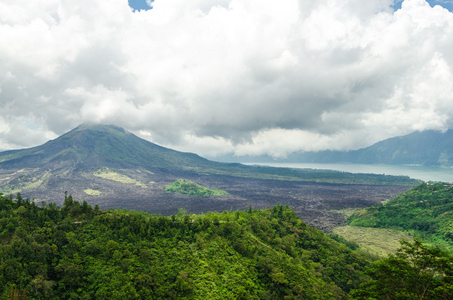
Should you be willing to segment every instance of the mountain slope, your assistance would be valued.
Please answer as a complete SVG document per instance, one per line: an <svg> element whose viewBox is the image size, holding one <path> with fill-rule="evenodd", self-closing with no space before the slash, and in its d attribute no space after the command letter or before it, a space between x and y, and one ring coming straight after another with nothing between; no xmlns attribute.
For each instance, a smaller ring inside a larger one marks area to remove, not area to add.
<svg viewBox="0 0 453 300"><path fill-rule="evenodd" d="M365 163L407 164L428 165L434 165L453 166L453 130L449 130L445 132L429 130L421 132L415 132L408 135L389 139L379 142L369 147L351 152L350 157L356 157L356 162Z"/></svg>
<svg viewBox="0 0 453 300"><path fill-rule="evenodd" d="M229 164L210 161L195 154L178 152L146 141L118 127L103 125L88 125L84 124L55 139L37 147L0 153L0 192L6 195L20 193L25 197L31 198L38 202L49 201L62 205L62 196L66 191L78 199L86 200L103 208L123 208L141 210L153 213L174 214L180 207L196 213L212 210L220 211L235 209L246 209L251 205L258 208L266 208L277 203L284 203L290 205L309 222L313 220L317 224L309 223L322 228L330 228L332 224L344 222L342 214L331 212L330 208L339 209L354 206L364 207L386 199L407 188L416 184L416 181L404 176L390 176L367 174L355 174L331 171L306 169L302 170L279 168L246 166L239 164ZM229 195L212 195L204 197L197 195L185 195L168 192L163 188L180 179L188 180L211 190L225 190ZM359 188L351 184L364 185Z"/></svg>
<svg viewBox="0 0 453 300"><path fill-rule="evenodd" d="M225 175L256 178L344 183L415 184L409 178L368 174L362 175L332 171L324 171L307 169L303 170L280 168L248 166L231 163L223 163L211 161L192 153L185 153L162 147L140 138L119 127L108 125L93 125L83 124L63 135L40 146L27 149L0 152L0 173L20 173L29 174L37 170L41 173L60 171L65 173L72 172L93 172L102 168L115 169L141 170L153 173L177 174L183 172L193 172L199 174L208 174ZM2 185L2 178L0 178L0 188Z"/></svg>
<svg viewBox="0 0 453 300"><path fill-rule="evenodd" d="M108 125L91 125L83 124L63 135L40 146L28 149L11 151L0 153L0 168L38 168L46 165L61 164L79 164L85 167L93 168L101 166L106 167L133 167L139 166L147 168L159 167L179 169L185 167L197 165L206 166L215 164L195 154L179 152L153 144L130 133L119 127Z"/></svg>
<svg viewBox="0 0 453 300"><path fill-rule="evenodd" d="M332 151L310 152L297 153L289 156L286 161L299 162L328 163L339 163L344 162L351 163L374 164L402 164L433 166L453 166L453 130L449 130L445 132L430 130L420 132L415 132L408 135L387 139L365 148L351 151Z"/></svg>
<svg viewBox="0 0 453 300"><path fill-rule="evenodd" d="M370 207L356 213L349 217L348 222L350 226L357 226L381 228L396 228L403 230L410 231L429 242L451 249L453 249L453 185L445 183L423 183L401 194L382 205Z"/></svg>

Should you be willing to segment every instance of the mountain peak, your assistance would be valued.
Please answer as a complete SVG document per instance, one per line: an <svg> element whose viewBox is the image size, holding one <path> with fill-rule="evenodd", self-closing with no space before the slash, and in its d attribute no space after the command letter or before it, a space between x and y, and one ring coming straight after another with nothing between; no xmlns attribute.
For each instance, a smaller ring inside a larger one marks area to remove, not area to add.
<svg viewBox="0 0 453 300"><path fill-rule="evenodd" d="M130 167L137 166L148 168L163 167L173 169L180 169L186 166L208 162L196 154L183 153L160 146L140 138L120 127L113 125L96 124L84 123L57 138L37 147L13 151L0 155L0 168L9 166L29 168L39 168L51 164L78 165L84 168L95 168L99 166L114 167Z"/></svg>
<svg viewBox="0 0 453 300"><path fill-rule="evenodd" d="M91 130L92 131L108 131L112 130L117 131L124 133L128 132L124 128L114 125L110 124L92 123L82 123L71 131Z"/></svg>

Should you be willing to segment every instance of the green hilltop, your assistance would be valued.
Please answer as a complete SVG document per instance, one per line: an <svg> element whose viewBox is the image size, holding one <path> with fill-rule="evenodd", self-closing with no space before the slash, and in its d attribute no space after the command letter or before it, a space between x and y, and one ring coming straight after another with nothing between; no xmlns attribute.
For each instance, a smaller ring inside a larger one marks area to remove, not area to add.
<svg viewBox="0 0 453 300"><path fill-rule="evenodd" d="M183 179L179 179L168 186L164 188L167 192L184 194L188 195L195 196L227 195L228 193L222 190L212 189L199 185L191 181Z"/></svg>
<svg viewBox="0 0 453 300"><path fill-rule="evenodd" d="M427 242L449 249L453 249L453 184L438 182L427 182L419 185L399 195L385 203L379 206L370 207L355 213L347 219L350 226L357 226L379 228L393 228L409 232L416 236L421 238Z"/></svg>

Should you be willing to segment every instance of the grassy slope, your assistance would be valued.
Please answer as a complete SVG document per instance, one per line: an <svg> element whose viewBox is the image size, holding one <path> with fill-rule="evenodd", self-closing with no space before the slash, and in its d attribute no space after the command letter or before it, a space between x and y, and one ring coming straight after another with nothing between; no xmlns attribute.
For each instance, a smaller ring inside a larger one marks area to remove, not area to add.
<svg viewBox="0 0 453 300"><path fill-rule="evenodd" d="M126 175L115 172L107 168L102 168L96 171L92 174L95 176L109 180L110 180L126 184L130 184L139 186L144 188L148 187L145 184Z"/></svg>
<svg viewBox="0 0 453 300"><path fill-rule="evenodd" d="M356 243L360 246L361 250L378 257L386 257L388 253L394 253L402 245L398 242L403 239L410 241L414 239L406 233L392 229L377 228L353 226L336 227L333 232L345 238L345 239Z"/></svg>
<svg viewBox="0 0 453 300"><path fill-rule="evenodd" d="M414 235L421 238L434 245L441 246L446 248L453 249L453 185L445 183L423 183L400 195L380 206L371 207L355 213L348 218L349 225L379 228L393 228L410 232Z"/></svg>

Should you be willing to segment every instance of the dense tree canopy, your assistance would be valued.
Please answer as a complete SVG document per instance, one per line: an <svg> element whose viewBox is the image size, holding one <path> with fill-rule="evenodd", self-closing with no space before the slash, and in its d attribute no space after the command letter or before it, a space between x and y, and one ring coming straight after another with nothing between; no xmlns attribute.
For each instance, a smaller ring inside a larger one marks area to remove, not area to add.
<svg viewBox="0 0 453 300"><path fill-rule="evenodd" d="M351 299L425 299L433 300L436 299L453 299L453 258L450 253L438 248L429 248L423 245L421 241L417 239L412 243L405 241L401 241L402 247L398 250L396 254L390 254L387 258L377 262L368 271L372 278L369 282L362 284L360 288L351 293Z"/></svg>
<svg viewBox="0 0 453 300"><path fill-rule="evenodd" d="M194 196L201 196L222 195L227 195L228 193L222 190L212 189L199 185L189 180L180 179L163 188L168 192L184 194Z"/></svg>
<svg viewBox="0 0 453 300"><path fill-rule="evenodd" d="M344 244L333 240L321 232L304 224L290 208L280 205L267 210L256 210L190 215L183 211L170 217L123 210L101 212L84 202L80 203L66 195L64 207L43 203L41 208L33 202L18 195L16 199L0 196L0 296L8 298L12 289L26 290L28 299L256 299L340 299L347 296L348 292L369 279L364 273L370 260L354 251Z"/></svg>

